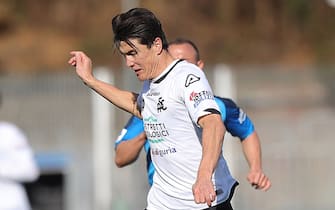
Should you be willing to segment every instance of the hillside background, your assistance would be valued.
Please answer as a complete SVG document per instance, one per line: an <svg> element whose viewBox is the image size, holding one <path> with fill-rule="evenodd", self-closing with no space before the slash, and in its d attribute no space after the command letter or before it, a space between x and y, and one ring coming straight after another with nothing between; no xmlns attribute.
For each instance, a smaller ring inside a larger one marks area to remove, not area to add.
<svg viewBox="0 0 335 210"><path fill-rule="evenodd" d="M335 54L335 8L330 7L326 0L194 0L151 0L133 1L129 0L124 2L138 2L138 6L150 8L161 20L169 40L179 37L191 38L199 47L203 58L209 64L222 62L235 65L264 64L305 65L326 65L334 62ZM65 71L68 67L67 62L69 50L78 49L86 51L93 59L95 64L113 67L120 67L120 58L113 49L111 23L112 17L123 10L123 6L119 0L8 0L0 0L0 73L32 73L50 71Z"/></svg>

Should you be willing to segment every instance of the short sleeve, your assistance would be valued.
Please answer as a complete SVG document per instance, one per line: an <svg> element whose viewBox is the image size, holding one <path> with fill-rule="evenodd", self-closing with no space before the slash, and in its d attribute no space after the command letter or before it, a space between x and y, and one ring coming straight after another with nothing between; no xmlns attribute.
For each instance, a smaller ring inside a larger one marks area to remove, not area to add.
<svg viewBox="0 0 335 210"><path fill-rule="evenodd" d="M182 71L180 76L180 80L178 80L178 86L181 90L181 96L194 123L198 123L199 118L206 115L214 113L221 114L218 106L214 99L213 93L206 77L202 70L197 67L193 65L188 65L190 66L189 71Z"/></svg>

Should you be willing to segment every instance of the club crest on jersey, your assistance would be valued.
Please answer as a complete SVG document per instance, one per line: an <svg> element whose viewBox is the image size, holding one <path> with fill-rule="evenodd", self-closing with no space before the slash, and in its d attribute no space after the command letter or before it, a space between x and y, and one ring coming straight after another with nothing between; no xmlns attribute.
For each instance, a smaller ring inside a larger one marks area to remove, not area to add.
<svg viewBox="0 0 335 210"><path fill-rule="evenodd" d="M197 76L193 74L189 74L186 79L185 83L185 87L187 87L193 83L194 83L200 80L200 77Z"/></svg>
<svg viewBox="0 0 335 210"><path fill-rule="evenodd" d="M164 106L164 102L165 100L161 97L159 97L157 105L157 111L158 113L162 111L164 111L168 108Z"/></svg>
<svg viewBox="0 0 335 210"><path fill-rule="evenodd" d="M198 93L197 93L193 91L190 95L189 100L194 102L194 108L196 108L202 101L210 99L208 100L214 100L214 98L212 92L205 90L207 91L202 91Z"/></svg>

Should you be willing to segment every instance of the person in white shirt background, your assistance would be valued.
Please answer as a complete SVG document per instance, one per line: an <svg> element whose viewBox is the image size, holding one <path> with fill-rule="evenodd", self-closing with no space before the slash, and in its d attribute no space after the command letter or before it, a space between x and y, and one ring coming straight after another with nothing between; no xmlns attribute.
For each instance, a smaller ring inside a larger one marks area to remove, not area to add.
<svg viewBox="0 0 335 210"><path fill-rule="evenodd" d="M31 208L27 194L22 183L35 181L40 175L39 169L33 155L33 151L25 135L22 130L12 123L3 121L0 119L0 210L30 210ZM1 110L1 93L0 95L0 112Z"/></svg>

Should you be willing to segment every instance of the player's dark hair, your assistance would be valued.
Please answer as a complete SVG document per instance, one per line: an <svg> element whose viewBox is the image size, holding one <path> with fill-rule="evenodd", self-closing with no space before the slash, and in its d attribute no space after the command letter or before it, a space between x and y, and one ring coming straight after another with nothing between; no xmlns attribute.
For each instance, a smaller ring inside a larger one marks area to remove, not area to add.
<svg viewBox="0 0 335 210"><path fill-rule="evenodd" d="M121 40L125 42L130 46L134 47L133 43L128 40L134 38L138 39L141 44L147 45L150 49L155 39L158 37L162 40L163 49L167 49L168 43L160 22L152 12L147 9L143 8L133 8L126 12L115 16L112 20L112 27L114 35L114 42L115 46L119 49Z"/></svg>
<svg viewBox="0 0 335 210"><path fill-rule="evenodd" d="M199 61L200 59L200 53L198 48L195 44L195 43L188 39L180 38L178 38L174 40L170 42L169 41L169 45L177 44L175 45L182 44L188 44L192 46L196 53L196 61Z"/></svg>

